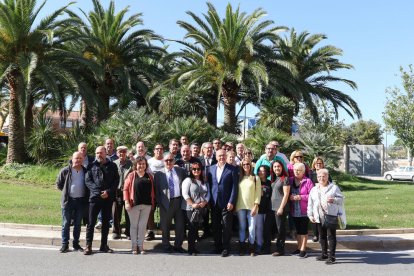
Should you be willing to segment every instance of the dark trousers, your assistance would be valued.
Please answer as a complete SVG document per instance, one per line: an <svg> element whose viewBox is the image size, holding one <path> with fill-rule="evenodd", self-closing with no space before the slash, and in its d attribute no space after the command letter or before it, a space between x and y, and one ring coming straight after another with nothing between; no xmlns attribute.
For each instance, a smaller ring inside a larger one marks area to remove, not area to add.
<svg viewBox="0 0 414 276"><path fill-rule="evenodd" d="M62 208L62 245L68 245L70 237L70 223L73 218L73 245L79 245L79 240L81 229L81 222L83 215L84 210L87 205L87 198L73 198L69 197L67 202L64 208Z"/></svg>
<svg viewBox="0 0 414 276"><path fill-rule="evenodd" d="M211 212L212 220L212 224L214 239L215 250L220 251L223 249L230 250L230 243L232 230L233 212L226 209L223 209L216 205L212 207Z"/></svg>
<svg viewBox="0 0 414 276"><path fill-rule="evenodd" d="M326 255L329 257L335 257L336 245L337 242L336 237L336 228L329 228L323 227L319 222L317 225L319 232L319 241L321 245L322 251L322 255ZM329 254L328 251L328 240L329 242Z"/></svg>
<svg viewBox="0 0 414 276"><path fill-rule="evenodd" d="M131 236L129 235L130 229L130 222L129 217L124 207L124 202L122 197L117 197L115 201L114 200L112 208L113 226L113 233L121 235L121 226L122 214L124 211L125 223L126 221L125 232L126 236Z"/></svg>
<svg viewBox="0 0 414 276"><path fill-rule="evenodd" d="M107 199L105 200L100 200L96 202L89 202L89 223L87 227L86 240L86 245L92 245L94 232L94 226L96 222L99 211L102 215L101 243L101 248L107 245L108 234L112 210L112 199Z"/></svg>
<svg viewBox="0 0 414 276"><path fill-rule="evenodd" d="M277 215L275 211L275 216L277 231L278 233L276 243L276 250L281 253L284 253L285 244L286 236L287 215L288 214L283 214L280 216Z"/></svg>
<svg viewBox="0 0 414 276"><path fill-rule="evenodd" d="M312 223L311 225L313 234L313 236L318 237L319 237L319 233L318 228L316 223Z"/></svg>
<svg viewBox="0 0 414 276"><path fill-rule="evenodd" d="M183 212L181 208L182 197L177 197L179 198L174 198L170 200L169 207L168 209L161 205L159 209L160 209L160 215L162 235L162 244L165 250L171 247L170 241L170 229L172 225L172 221L174 218L175 228L175 236L174 247L181 248L183 243L184 237L184 219Z"/></svg>
<svg viewBox="0 0 414 276"><path fill-rule="evenodd" d="M263 227L263 252L270 252L271 245L271 241L274 237L276 230L275 212L273 210L269 210L266 214Z"/></svg>
<svg viewBox="0 0 414 276"><path fill-rule="evenodd" d="M190 221L192 215L192 211L188 211L187 209L186 214L186 215L188 223L188 251L195 251L195 246L196 240L198 236L199 223L195 223L191 222Z"/></svg>
<svg viewBox="0 0 414 276"><path fill-rule="evenodd" d="M208 207L207 209L202 226L203 230L203 235L208 236L211 234L210 227L210 211Z"/></svg>

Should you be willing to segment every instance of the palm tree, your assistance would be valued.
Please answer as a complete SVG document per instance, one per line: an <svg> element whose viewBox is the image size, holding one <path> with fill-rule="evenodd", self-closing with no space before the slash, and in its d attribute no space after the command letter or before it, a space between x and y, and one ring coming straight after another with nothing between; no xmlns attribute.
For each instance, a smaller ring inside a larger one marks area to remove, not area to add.
<svg viewBox="0 0 414 276"><path fill-rule="evenodd" d="M277 32L285 28L279 27L270 27L274 22L269 20L260 22L261 18L267 14L260 8L248 15L237 8L234 12L231 4L227 5L225 18L221 19L212 3L207 3L208 11L204 16L205 21L191 12L187 12L197 24L195 26L183 21L177 21L178 25L187 31L184 39L192 39L194 43L186 41L178 41L187 48L181 53L181 57L189 63L189 67L183 66L178 73L180 80L191 86L206 86L217 94L218 99L222 98L224 106L224 129L234 133L236 129L236 104L240 99L239 92L245 83L250 82L254 84L252 93L261 94L262 86L268 83L268 75L262 59L262 52L269 48L262 43L267 40L274 41L278 39Z"/></svg>
<svg viewBox="0 0 414 276"><path fill-rule="evenodd" d="M292 126L288 123L294 115L294 103L289 99L283 96L272 96L269 98L263 99L260 104L260 111L256 114L256 118L258 119L257 123L262 126L269 127L277 128L289 134Z"/></svg>
<svg viewBox="0 0 414 276"><path fill-rule="evenodd" d="M70 4L53 12L51 15L44 18L35 26L35 22L38 18L38 15L45 5L45 1L36 9L36 0L3 0L0 4L0 61L1 79L9 93L9 139L7 159L6 163L19 162L24 162L25 158L25 153L24 140L25 136L23 120L21 111L25 109L27 86L34 70L26 70L28 67L34 69L47 53L53 50L59 42L59 36L64 29L58 27L69 26L70 24L68 19L57 20L59 16L65 12Z"/></svg>
<svg viewBox="0 0 414 276"><path fill-rule="evenodd" d="M341 91L330 86L334 83L342 83L354 89L358 89L356 83L350 80L334 76L330 73L343 69L353 69L352 65L340 62L337 57L342 55L342 50L331 45L316 48L317 44L328 38L324 35L320 34L311 35L307 32L303 32L298 35L293 28L290 33L290 37L278 40L275 44L274 50L276 54L277 58L268 63L270 78L269 90L273 90L278 95L282 95L290 99L296 106L295 110L297 115L299 110L300 104L304 104L309 110L312 116L318 121L318 113L317 104L318 100L323 100L332 104L336 117L338 116L338 109L342 107L353 119L354 113L358 118L362 114L357 104L352 98Z"/></svg>
<svg viewBox="0 0 414 276"><path fill-rule="evenodd" d="M82 52L84 57L95 61L98 65L99 70L95 70L95 81L94 85L102 105L98 112L98 120L100 121L109 117L110 107L110 99L116 99L120 108L125 108L131 100L142 102L151 86L151 83L162 75L162 70L157 66L157 62L165 52L163 48L153 45L152 41L162 41L161 37L157 35L152 31L147 29L135 30L135 28L143 23L141 13L134 14L127 18L124 17L129 10L129 6L116 13L114 1L110 1L108 9L104 9L98 0L92 0L94 9L87 14L82 11L88 22L83 22L79 28L79 34L85 38L79 47L79 51ZM81 20L77 15L72 14L73 18Z"/></svg>

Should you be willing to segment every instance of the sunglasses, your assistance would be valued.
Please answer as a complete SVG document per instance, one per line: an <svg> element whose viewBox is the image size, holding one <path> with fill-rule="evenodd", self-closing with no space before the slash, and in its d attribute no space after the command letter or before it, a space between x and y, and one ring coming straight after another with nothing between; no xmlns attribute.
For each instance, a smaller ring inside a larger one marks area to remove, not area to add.
<svg viewBox="0 0 414 276"><path fill-rule="evenodd" d="M201 168L193 168L190 170L195 171L201 171Z"/></svg>
<svg viewBox="0 0 414 276"><path fill-rule="evenodd" d="M303 158L303 156L295 156L295 158Z"/></svg>
<svg viewBox="0 0 414 276"><path fill-rule="evenodd" d="M175 160L173 159L165 159L164 162L173 162Z"/></svg>
<svg viewBox="0 0 414 276"><path fill-rule="evenodd" d="M241 166L252 166L250 164L246 163L245 163Z"/></svg>

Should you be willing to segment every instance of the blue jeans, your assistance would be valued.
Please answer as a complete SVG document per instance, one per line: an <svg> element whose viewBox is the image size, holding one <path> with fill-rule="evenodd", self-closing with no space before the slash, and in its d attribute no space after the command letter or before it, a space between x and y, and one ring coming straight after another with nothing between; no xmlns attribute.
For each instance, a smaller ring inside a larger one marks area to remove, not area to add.
<svg viewBox="0 0 414 276"><path fill-rule="evenodd" d="M73 244L79 244L79 240L81 228L81 221L83 217L85 208L87 205L87 198L80 198L74 199L69 197L68 201L65 206L62 210L62 245L68 245L70 238L70 224L73 217L74 222L73 229Z"/></svg>
<svg viewBox="0 0 414 276"><path fill-rule="evenodd" d="M257 245L260 247L262 247L263 243L263 239L264 225L266 214L257 214L256 217L256 229L255 227L256 233L255 233L257 241Z"/></svg>
<svg viewBox="0 0 414 276"><path fill-rule="evenodd" d="M241 242L245 242L246 238L246 226L247 228L246 222L246 218L247 220L249 236L249 243L254 245L255 239L255 238L256 216L252 217L251 214L251 210L246 209L242 209L238 211L237 210L237 214L239 222L239 241Z"/></svg>

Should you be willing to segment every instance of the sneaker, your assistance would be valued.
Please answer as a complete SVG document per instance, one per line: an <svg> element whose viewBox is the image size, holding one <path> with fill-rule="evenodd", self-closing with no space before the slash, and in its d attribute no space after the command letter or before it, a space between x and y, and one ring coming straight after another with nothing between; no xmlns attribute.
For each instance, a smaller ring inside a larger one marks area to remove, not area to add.
<svg viewBox="0 0 414 276"><path fill-rule="evenodd" d="M318 236L314 236L312 240L314 242L318 242L319 241L319 237Z"/></svg>
<svg viewBox="0 0 414 276"><path fill-rule="evenodd" d="M147 252L142 248L138 249L140 250L140 254L143 255L147 254Z"/></svg>
<svg viewBox="0 0 414 276"><path fill-rule="evenodd" d="M112 236L113 239L116 240L120 239L121 237L121 235L116 233L113 233Z"/></svg>
<svg viewBox="0 0 414 276"><path fill-rule="evenodd" d="M306 251L300 251L299 256L299 258L307 258L308 256Z"/></svg>
<svg viewBox="0 0 414 276"><path fill-rule="evenodd" d="M83 252L85 250L78 244L73 244L73 251Z"/></svg>
<svg viewBox="0 0 414 276"><path fill-rule="evenodd" d="M327 255L320 255L322 256L317 256L316 259L318 261L325 261L329 258L328 257Z"/></svg>
<svg viewBox="0 0 414 276"><path fill-rule="evenodd" d="M330 265L335 264L336 263L336 259L333 257L329 258L328 258L325 263L325 264Z"/></svg>
<svg viewBox="0 0 414 276"><path fill-rule="evenodd" d="M69 250L69 246L66 244L64 244L60 249L60 253L67 253Z"/></svg>
<svg viewBox="0 0 414 276"><path fill-rule="evenodd" d="M102 222L98 222L95 226L96 229L101 229L102 227Z"/></svg>
<svg viewBox="0 0 414 276"><path fill-rule="evenodd" d="M296 249L296 250L290 253L290 255L299 255L301 251L298 249Z"/></svg>

